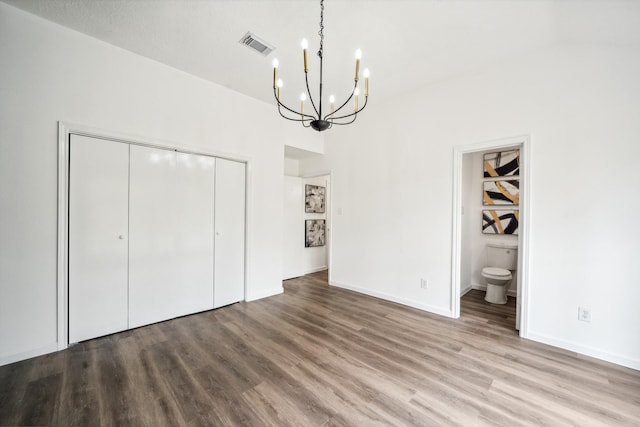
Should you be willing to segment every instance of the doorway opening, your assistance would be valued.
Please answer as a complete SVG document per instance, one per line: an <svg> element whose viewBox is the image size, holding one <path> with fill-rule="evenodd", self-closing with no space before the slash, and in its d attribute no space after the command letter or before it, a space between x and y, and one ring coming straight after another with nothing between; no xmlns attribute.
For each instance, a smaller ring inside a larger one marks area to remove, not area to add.
<svg viewBox="0 0 640 427"><path fill-rule="evenodd" d="M454 209L452 246L453 250L451 302L451 311L454 318L461 317L460 299L464 294L471 291L467 299L483 299L487 287L486 280L481 274L483 267L487 266L487 246L503 246L517 249L516 266L511 284L507 283L508 304L496 312L508 316L509 306L515 298L515 320L513 324L514 329L518 329L521 337L527 337L528 289L528 280L529 168L529 136L520 136L455 147L454 151ZM519 170L516 175L505 177L484 176L484 154L502 152L519 150ZM516 200L495 201L487 200L487 190L500 181L501 186L516 185L508 191L508 195L517 194ZM508 220L501 226L490 229L493 222L492 218L513 218L517 226L517 231L509 235L508 231L513 231L514 224L507 225Z"/></svg>
<svg viewBox="0 0 640 427"><path fill-rule="evenodd" d="M282 279L286 280L305 275L323 271L328 275L330 269L331 239L331 172L324 172L307 175L301 174L298 165L298 159L294 159L285 157L285 170L283 194L283 264Z"/></svg>

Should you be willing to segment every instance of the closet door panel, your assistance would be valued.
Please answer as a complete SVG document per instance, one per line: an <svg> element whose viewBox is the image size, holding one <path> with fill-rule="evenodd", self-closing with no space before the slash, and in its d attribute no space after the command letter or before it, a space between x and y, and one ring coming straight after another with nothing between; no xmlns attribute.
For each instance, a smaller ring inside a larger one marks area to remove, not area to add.
<svg viewBox="0 0 640 427"><path fill-rule="evenodd" d="M176 152L132 145L130 159L131 164L130 183L130 299L130 327L136 327L171 318L173 314L178 312L182 297L177 285L179 274L175 261L177 227L176 226L177 215L174 197L174 179L176 172Z"/></svg>
<svg viewBox="0 0 640 427"><path fill-rule="evenodd" d="M244 299L245 237L245 164L238 162L221 159L217 159L215 187L216 194L215 207L215 265L214 306L219 307L240 301Z"/></svg>
<svg viewBox="0 0 640 427"><path fill-rule="evenodd" d="M177 222L176 251L175 259L179 275L178 283L185 298L184 307L187 313L191 313L206 310L213 309L214 258L214 200L215 158L191 154L177 153L176 186L178 190L176 197Z"/></svg>
<svg viewBox="0 0 640 427"><path fill-rule="evenodd" d="M95 138L72 135L70 142L69 218L69 301L69 342L76 342L124 330L128 328L128 239L128 187L129 145Z"/></svg>
<svg viewBox="0 0 640 427"><path fill-rule="evenodd" d="M213 219L214 161L210 158L154 148L131 146L130 211L130 327L136 327L212 308L213 292Z"/></svg>

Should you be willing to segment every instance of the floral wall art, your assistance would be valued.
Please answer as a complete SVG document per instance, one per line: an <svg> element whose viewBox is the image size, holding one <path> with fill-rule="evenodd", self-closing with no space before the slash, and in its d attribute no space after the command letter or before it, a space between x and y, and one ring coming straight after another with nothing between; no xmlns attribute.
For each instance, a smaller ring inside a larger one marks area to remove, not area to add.
<svg viewBox="0 0 640 427"><path fill-rule="evenodd" d="M320 220L305 220L305 247L314 247L325 246L325 220L324 219Z"/></svg>
<svg viewBox="0 0 640 427"><path fill-rule="evenodd" d="M325 213L325 195L326 191L325 187L314 185L305 184L305 213Z"/></svg>

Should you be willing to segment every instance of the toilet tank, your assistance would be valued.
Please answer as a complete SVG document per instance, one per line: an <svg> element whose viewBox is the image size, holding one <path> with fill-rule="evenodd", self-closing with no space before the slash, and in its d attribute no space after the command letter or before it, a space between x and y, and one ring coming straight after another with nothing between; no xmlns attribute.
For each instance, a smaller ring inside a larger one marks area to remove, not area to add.
<svg viewBox="0 0 640 427"><path fill-rule="evenodd" d="M487 243L488 265L492 267L497 267L509 270L516 270L517 266L517 245L513 244L497 243Z"/></svg>

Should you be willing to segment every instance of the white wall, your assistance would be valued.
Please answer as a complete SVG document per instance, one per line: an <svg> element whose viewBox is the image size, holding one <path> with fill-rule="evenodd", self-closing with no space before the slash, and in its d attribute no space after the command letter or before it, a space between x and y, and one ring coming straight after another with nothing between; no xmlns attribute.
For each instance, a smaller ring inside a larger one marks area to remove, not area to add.
<svg viewBox="0 0 640 427"><path fill-rule="evenodd" d="M272 202L281 199L283 184L283 144L307 147L322 145L322 137L279 119L274 107L54 24L0 3L0 171L0 364L54 350L57 346L56 314L57 182L57 121L64 121L121 133L140 136L249 160L247 298L254 299L282 291L281 280L282 204ZM253 123L247 127L246 117L252 117Z"/></svg>
<svg viewBox="0 0 640 427"><path fill-rule="evenodd" d="M304 257L305 241L304 218L304 186L301 178L296 176L285 176L284 181L283 204L283 258L282 279L285 280L301 276L305 274L305 262Z"/></svg>
<svg viewBox="0 0 640 427"><path fill-rule="evenodd" d="M640 205L640 174L636 173L640 150L640 57L636 48L619 46L567 45L525 55L512 61L443 82L382 103L372 94L371 104L354 125L326 132L325 158L300 161L302 174L332 169L333 191L333 217L332 278L335 284L451 316L451 278L453 147L525 134L531 135L530 256L528 337L640 369L640 281L640 221L636 220ZM577 321L578 305L591 308L591 324ZM420 290L420 277L429 278L429 289Z"/></svg>
<svg viewBox="0 0 640 427"><path fill-rule="evenodd" d="M462 211L461 220L461 236L460 289L460 295L462 296L472 288L474 274L472 264L474 257L471 242L475 234L473 229L475 212L474 208L477 203L474 199L472 193L473 182L472 178L475 170L474 165L475 155L472 153L463 155L462 160L462 171L461 182L462 196L461 207Z"/></svg>
<svg viewBox="0 0 640 427"><path fill-rule="evenodd" d="M284 160L284 175L287 176L299 176L299 160L285 157Z"/></svg>

